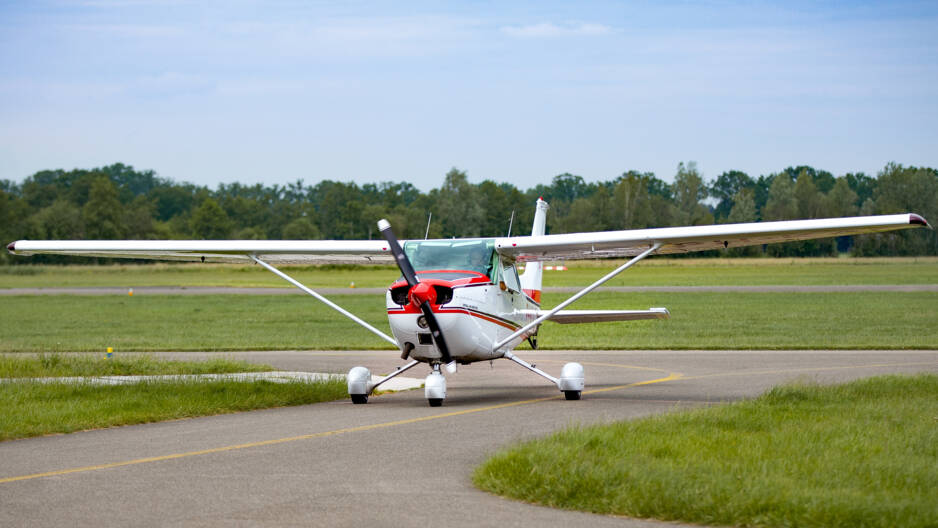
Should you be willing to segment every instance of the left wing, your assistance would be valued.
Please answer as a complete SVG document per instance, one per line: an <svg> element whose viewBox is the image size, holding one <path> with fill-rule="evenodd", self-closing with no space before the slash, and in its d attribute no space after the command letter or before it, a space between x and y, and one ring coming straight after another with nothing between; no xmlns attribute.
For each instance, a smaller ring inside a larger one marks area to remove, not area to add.
<svg viewBox="0 0 938 528"><path fill-rule="evenodd" d="M346 263L393 262L388 243L384 241L342 240L147 240L94 240L80 241L46 240L37 241L21 240L8 244L7 249L15 255L50 254L82 256L214 262L252 262L251 255L270 262Z"/></svg>
<svg viewBox="0 0 938 528"><path fill-rule="evenodd" d="M500 238L495 240L498 253L523 262L562 259L578 259L635 256L656 244L662 245L654 254L671 254L754 245L879 232L918 227L931 227L921 215L907 214L734 224L726 224L648 229Z"/></svg>

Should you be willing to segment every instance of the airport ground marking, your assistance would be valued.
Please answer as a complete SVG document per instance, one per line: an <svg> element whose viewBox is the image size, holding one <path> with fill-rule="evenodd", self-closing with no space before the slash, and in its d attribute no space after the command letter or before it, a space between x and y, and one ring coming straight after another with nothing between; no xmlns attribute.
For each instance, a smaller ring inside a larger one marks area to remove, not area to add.
<svg viewBox="0 0 938 528"><path fill-rule="evenodd" d="M367 431L429 421L438 419L489 411L559 399L562 395L551 396L480 407L401 420L339 429L316 433L213 448L95 465L25 475L0 478L0 484L78 473L185 458L237 450L267 446L350 433ZM624 389L679 379L681 375L674 373L666 377L623 385L584 391L583 394L591 394Z"/></svg>

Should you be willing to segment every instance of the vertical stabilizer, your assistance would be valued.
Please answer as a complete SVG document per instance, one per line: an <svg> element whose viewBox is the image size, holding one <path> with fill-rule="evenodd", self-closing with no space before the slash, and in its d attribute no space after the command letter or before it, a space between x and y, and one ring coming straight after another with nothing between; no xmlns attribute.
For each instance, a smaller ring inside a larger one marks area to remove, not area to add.
<svg viewBox="0 0 938 528"><path fill-rule="evenodd" d="M542 274L543 266L541 262L527 262L524 273L520 275L521 286L525 293L539 303L541 299ZM536 209L531 236L541 236L545 234L546 224L546 215L550 205L541 198L537 198Z"/></svg>

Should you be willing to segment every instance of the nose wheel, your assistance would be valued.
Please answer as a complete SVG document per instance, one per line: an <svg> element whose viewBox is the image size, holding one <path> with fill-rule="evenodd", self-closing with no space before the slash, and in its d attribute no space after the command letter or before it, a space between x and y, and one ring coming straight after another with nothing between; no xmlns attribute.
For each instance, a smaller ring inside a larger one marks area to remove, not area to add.
<svg viewBox="0 0 938 528"><path fill-rule="evenodd" d="M427 377L425 381L425 395L431 407L441 407L446 395L446 379L441 373L439 364L434 364L432 372Z"/></svg>

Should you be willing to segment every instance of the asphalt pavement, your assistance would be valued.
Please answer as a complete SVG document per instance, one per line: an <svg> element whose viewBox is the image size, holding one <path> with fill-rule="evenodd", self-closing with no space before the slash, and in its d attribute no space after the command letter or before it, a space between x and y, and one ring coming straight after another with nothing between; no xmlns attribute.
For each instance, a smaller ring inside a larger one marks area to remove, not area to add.
<svg viewBox="0 0 938 528"><path fill-rule="evenodd" d="M832 383L884 373L938 372L938 351L527 351L520 356L555 375L566 361L578 361L585 366L587 386L581 401L564 401L555 386L506 360L460 367L458 374L448 376L448 396L443 408L429 408L421 389L373 396L367 405L352 405L350 400L0 442L0 526L413 526L669 526L673 524L562 511L511 501L479 491L471 485L471 471L489 455L512 442L534 438L566 426L629 419L685 408L712 405L755 396L777 383L797 379ZM344 373L357 364L370 367L373 373L389 372L401 362L393 351L337 352L231 352L222 355L272 364L283 370ZM423 378L428 369L419 365L406 375ZM190 358L209 353L177 353Z"/></svg>

